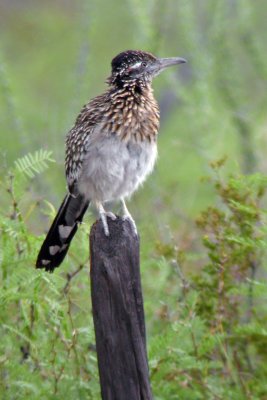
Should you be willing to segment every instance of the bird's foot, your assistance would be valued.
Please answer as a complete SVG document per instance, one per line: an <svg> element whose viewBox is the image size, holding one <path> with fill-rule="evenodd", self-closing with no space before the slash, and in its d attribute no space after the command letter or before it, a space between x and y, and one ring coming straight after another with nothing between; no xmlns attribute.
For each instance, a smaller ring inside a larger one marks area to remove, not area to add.
<svg viewBox="0 0 267 400"><path fill-rule="evenodd" d="M107 213L104 209L99 211L100 216L103 226L105 235L108 236L110 235L108 226L107 217L111 218L113 221L116 220L116 215L109 211Z"/></svg>
<svg viewBox="0 0 267 400"><path fill-rule="evenodd" d="M128 210L124 200L122 198L121 201L123 214L122 217L123 221L127 221L126 220L130 221L132 227L135 235L137 235L138 234L137 229L135 222L133 218Z"/></svg>
<svg viewBox="0 0 267 400"><path fill-rule="evenodd" d="M111 218L113 221L116 220L116 215L109 211L106 211L103 206L102 203L98 202L95 203L97 209L99 213L99 215L103 225L105 235L108 236L110 235L108 226L107 217Z"/></svg>
<svg viewBox="0 0 267 400"><path fill-rule="evenodd" d="M117 217L116 216L115 214L109 211L107 211L106 214L106 216L110 218L114 221L115 221Z"/></svg>
<svg viewBox="0 0 267 400"><path fill-rule="evenodd" d="M129 221L131 225L135 235L137 235L138 234L137 229L135 222L130 213L126 214L125 213L122 217L123 221L129 220L127 221Z"/></svg>

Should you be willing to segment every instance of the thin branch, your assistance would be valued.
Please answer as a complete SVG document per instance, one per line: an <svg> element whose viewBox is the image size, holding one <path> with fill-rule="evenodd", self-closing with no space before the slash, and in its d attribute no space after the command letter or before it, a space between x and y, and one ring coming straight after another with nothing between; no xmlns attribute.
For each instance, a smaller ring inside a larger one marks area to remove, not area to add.
<svg viewBox="0 0 267 400"><path fill-rule="evenodd" d="M66 277L67 281L63 289L63 293L66 295L67 295L69 290L72 279L84 268L84 263L83 265L79 265L79 267L71 273L67 273Z"/></svg>

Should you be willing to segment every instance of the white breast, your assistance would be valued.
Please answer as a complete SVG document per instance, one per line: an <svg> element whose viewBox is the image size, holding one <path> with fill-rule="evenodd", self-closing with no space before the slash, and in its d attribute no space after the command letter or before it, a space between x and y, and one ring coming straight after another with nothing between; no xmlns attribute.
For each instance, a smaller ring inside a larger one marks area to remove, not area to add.
<svg viewBox="0 0 267 400"><path fill-rule="evenodd" d="M146 141L138 143L129 141L128 143L114 136L97 135L97 140L92 139L88 145L88 150L85 158L83 162L82 172L78 184L79 191L85 195L89 200L102 202L115 200L120 198L129 197L139 186L152 171L157 157L157 147L156 143L150 143Z"/></svg>

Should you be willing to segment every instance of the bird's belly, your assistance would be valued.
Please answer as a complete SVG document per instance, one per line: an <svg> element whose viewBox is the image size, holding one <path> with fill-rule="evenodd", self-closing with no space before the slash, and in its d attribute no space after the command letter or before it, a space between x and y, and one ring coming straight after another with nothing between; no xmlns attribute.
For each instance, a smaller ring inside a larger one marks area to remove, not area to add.
<svg viewBox="0 0 267 400"><path fill-rule="evenodd" d="M128 197L142 184L146 177L153 169L157 155L157 147L156 143L143 142L137 143L130 141L126 143L115 137L104 137L95 143L91 143L83 163L83 169L78 184L79 192L83 194L90 200L103 202L115 200L123 197Z"/></svg>

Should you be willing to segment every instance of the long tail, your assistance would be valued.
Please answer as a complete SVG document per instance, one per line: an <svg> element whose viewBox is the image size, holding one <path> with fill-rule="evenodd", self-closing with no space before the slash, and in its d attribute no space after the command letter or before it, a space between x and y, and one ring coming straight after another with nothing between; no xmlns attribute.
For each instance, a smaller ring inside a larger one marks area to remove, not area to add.
<svg viewBox="0 0 267 400"><path fill-rule="evenodd" d="M81 222L90 202L80 195L74 198L71 194L67 194L63 201L48 233L43 243L37 258L36 265L37 268L43 268L47 271L53 272L54 269L60 265L67 253L72 239L74 236L78 228L78 224Z"/></svg>

